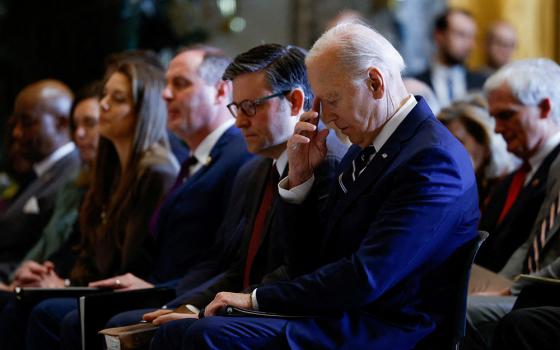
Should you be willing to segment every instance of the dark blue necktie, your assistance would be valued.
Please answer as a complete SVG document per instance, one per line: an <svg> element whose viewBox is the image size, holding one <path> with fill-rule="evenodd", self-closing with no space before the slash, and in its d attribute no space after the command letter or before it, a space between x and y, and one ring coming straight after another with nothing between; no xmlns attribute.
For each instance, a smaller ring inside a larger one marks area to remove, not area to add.
<svg viewBox="0 0 560 350"><path fill-rule="evenodd" d="M375 147L371 145L362 150L358 155L352 162L351 166L339 175L339 184L343 192L347 193L351 186L357 179L362 173L373 158L376 153Z"/></svg>

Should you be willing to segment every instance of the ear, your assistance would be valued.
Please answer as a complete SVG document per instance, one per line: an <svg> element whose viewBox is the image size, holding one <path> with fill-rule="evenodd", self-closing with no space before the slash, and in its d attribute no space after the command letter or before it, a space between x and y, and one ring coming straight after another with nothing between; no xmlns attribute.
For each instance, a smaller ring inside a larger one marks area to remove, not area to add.
<svg viewBox="0 0 560 350"><path fill-rule="evenodd" d="M384 96L385 86L384 82L384 78L381 72L378 68L374 67L370 67L367 72L368 74L367 84L370 91L371 95L374 99L380 99Z"/></svg>
<svg viewBox="0 0 560 350"><path fill-rule="evenodd" d="M220 104L225 101L227 104L231 99L232 85L231 81L221 81L216 84L216 95L215 102L216 104Z"/></svg>
<svg viewBox="0 0 560 350"><path fill-rule="evenodd" d="M300 88L296 88L291 91L291 92L287 97L288 100L290 104L291 111L291 115L294 116L299 116L303 111L304 103L305 99L305 95L302 89Z"/></svg>
<svg viewBox="0 0 560 350"><path fill-rule="evenodd" d="M540 115L541 119L544 119L549 117L551 110L551 102L549 97L543 99L539 102L538 106L541 111Z"/></svg>

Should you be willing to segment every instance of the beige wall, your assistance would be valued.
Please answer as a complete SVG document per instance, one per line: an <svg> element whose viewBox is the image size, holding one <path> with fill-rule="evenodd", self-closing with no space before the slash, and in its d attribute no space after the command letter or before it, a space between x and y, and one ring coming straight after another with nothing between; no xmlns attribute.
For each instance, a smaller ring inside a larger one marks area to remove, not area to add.
<svg viewBox="0 0 560 350"><path fill-rule="evenodd" d="M560 61L560 0L449 0L449 6L464 8L472 12L478 24L477 47L470 61L472 67L479 67L483 62L484 37L486 30L491 23L496 20L505 20L511 23L517 30L519 39L518 47L514 58L545 57Z"/></svg>

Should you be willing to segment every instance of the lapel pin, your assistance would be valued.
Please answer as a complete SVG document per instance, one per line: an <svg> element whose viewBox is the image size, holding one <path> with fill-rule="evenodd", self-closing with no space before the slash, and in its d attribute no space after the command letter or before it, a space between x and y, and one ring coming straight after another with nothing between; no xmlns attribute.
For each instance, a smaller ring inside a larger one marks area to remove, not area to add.
<svg viewBox="0 0 560 350"><path fill-rule="evenodd" d="M536 187L539 186L540 182L540 180L538 179L536 179L532 181L532 187Z"/></svg>
<svg viewBox="0 0 560 350"><path fill-rule="evenodd" d="M382 158L387 158L388 155L385 153L383 153L381 154Z"/></svg>
<svg viewBox="0 0 560 350"><path fill-rule="evenodd" d="M207 166L211 163L212 159L211 155L210 157L209 155L206 160L205 165Z"/></svg>

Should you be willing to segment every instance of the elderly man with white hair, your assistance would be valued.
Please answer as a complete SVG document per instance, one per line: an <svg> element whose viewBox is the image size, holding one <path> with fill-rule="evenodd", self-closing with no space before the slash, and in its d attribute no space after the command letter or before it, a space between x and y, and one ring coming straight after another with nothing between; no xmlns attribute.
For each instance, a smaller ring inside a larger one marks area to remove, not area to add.
<svg viewBox="0 0 560 350"><path fill-rule="evenodd" d="M462 264L453 263L459 249L477 237L478 209L476 183L470 159L462 145L437 121L424 100L408 94L400 77L404 64L402 58L390 43L376 32L361 24L345 23L330 29L315 43L306 60L309 78L316 97L313 110L302 115L288 144L289 173L278 185L282 200L280 213L289 233L286 239L289 249L288 267L297 277L289 281L262 284L248 294L220 292L206 308L203 319L194 322L181 336L184 349L310 349L409 349L418 347L435 348L446 330L456 298ZM318 111L325 123L334 123L353 143L342 163L342 170L332 185L326 205L320 209L305 200L314 179L314 171L326 155L326 137L329 131L317 129ZM273 317L233 317L219 316L226 305L283 315Z"/></svg>
<svg viewBox="0 0 560 350"><path fill-rule="evenodd" d="M508 64L489 78L484 87L488 99L490 112L496 122L496 131L502 134L509 150L524 161L525 165L504 180L501 186L497 188L492 200L484 212L480 226L490 232L490 236L480 250L477 263L511 279L522 273L557 279L560 274L560 233L559 225L560 157L560 91L558 87L560 80L560 66L549 59L529 59ZM532 282L520 279L506 289L494 287L490 282L484 281L485 289L476 288L482 292L469 297L468 308L467 349L489 349L496 324L512 307L520 290Z"/></svg>

